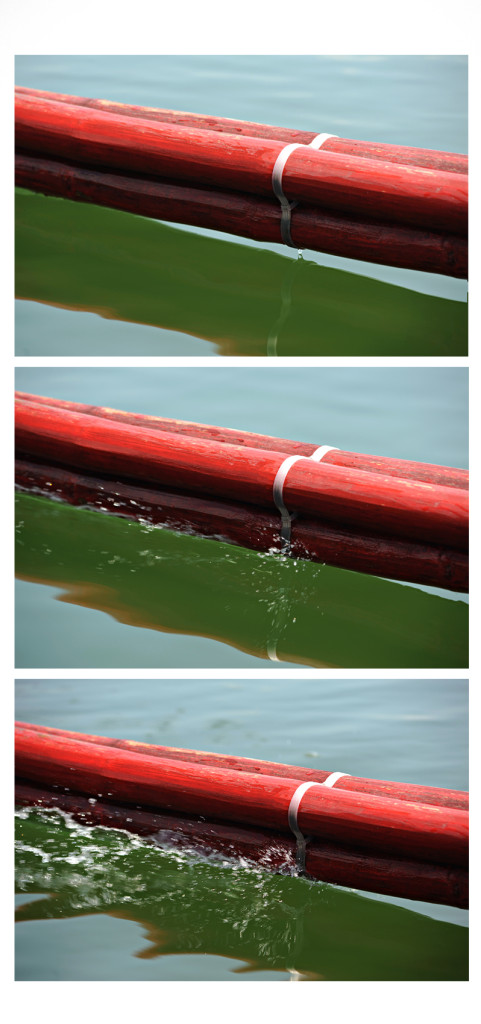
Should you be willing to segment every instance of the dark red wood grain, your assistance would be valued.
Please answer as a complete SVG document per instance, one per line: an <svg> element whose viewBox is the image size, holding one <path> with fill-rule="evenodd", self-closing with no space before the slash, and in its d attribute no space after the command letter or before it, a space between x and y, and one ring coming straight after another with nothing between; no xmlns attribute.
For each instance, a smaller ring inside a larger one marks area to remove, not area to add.
<svg viewBox="0 0 481 1024"><path fill-rule="evenodd" d="M89 108L17 94L15 104L16 148L41 155L60 158L122 172L133 172L247 192L268 197L272 195L272 170L283 145L274 140L232 135L117 115ZM466 175L317 150L304 147L292 152L283 171L283 190L290 200L317 204L328 210L376 218L391 223L409 224L467 236L468 187Z"/></svg>
<svg viewBox="0 0 481 1024"><path fill-rule="evenodd" d="M57 737L17 726L15 733L16 774L19 778L49 787L56 786L91 797L153 810L204 816L239 824L257 825L289 833L287 814L291 799L299 784L297 779L252 774L159 758ZM299 829L306 835L364 850L464 868L468 862L468 813L462 810L415 803L314 785L303 795L298 814Z"/></svg>
<svg viewBox="0 0 481 1024"><path fill-rule="evenodd" d="M225 443L285 453L286 457L291 454L309 456L325 441L321 438L317 443L299 442L233 429L136 413L66 401L17 391L14 396L20 401L33 402L69 411L82 413L116 421L138 427L152 429ZM414 479L468 490L469 485L469 474L467 470L387 457L361 454L335 449L323 456L324 464L386 474L404 479Z"/></svg>
<svg viewBox="0 0 481 1024"><path fill-rule="evenodd" d="M35 98L65 103L70 105L90 107L104 112L168 123L191 128L200 128L224 133L276 140L285 144L294 143L309 144L323 129L313 132L273 126L239 120L172 110L131 105L100 99L73 96L16 86L16 93ZM464 174L468 174L468 159L466 155L412 147L347 139L334 136L324 142L322 147L324 151L382 160L405 165L409 164Z"/></svg>
<svg viewBox="0 0 481 1024"><path fill-rule="evenodd" d="M16 486L79 506L86 506L123 517L138 519L182 532L195 533L261 551L267 551L281 546L279 514L241 502L228 502L191 494L180 494L91 475L84 475L61 467L17 459L15 463ZM359 572L463 592L467 592L469 584L469 563L467 553L442 546L399 539L346 528L342 529L319 519L296 516L292 524L289 556L296 559L307 559Z"/></svg>
<svg viewBox="0 0 481 1024"><path fill-rule="evenodd" d="M36 731L56 737L77 740L102 746L113 747L154 757L165 758L256 774L295 778L298 782L309 781L323 783L335 769L327 771L283 764L274 762L181 748L176 748L102 736L92 735L18 721L16 727ZM337 790L341 789L413 802L469 810L469 793L460 791L389 781L368 779L348 775L341 777L335 784Z"/></svg>
<svg viewBox="0 0 481 1024"><path fill-rule="evenodd" d="M148 429L144 430L125 424L26 401L16 401L16 447L19 458L26 455L83 470L155 485L167 489L175 489L241 501L272 508L272 490L277 471L284 460L280 453L225 444ZM290 511L322 517L325 522L359 527L374 532L445 545L465 552L468 542L468 495L464 490L314 462L303 458L291 467L284 484L284 502Z"/></svg>
<svg viewBox="0 0 481 1024"><path fill-rule="evenodd" d="M280 206L277 201L243 193L186 185L178 182L129 176L42 158L37 155L19 153L15 159L15 179L18 186L51 195L105 206L155 219L218 230L264 242L280 242ZM369 220L327 211L313 205L300 204L293 209L291 220L291 235L294 246L358 260L435 273L456 278L466 278L468 270L467 240L457 235L398 224L394 225L374 219Z"/></svg>
<svg viewBox="0 0 481 1024"><path fill-rule="evenodd" d="M39 788L18 779L15 789L16 805L59 809L70 814L82 825L112 827L145 837L151 836L164 844L206 852L216 851L232 857L242 857L258 863L266 870L284 872L295 869L295 842L286 836L264 830L195 820L123 806L99 800L93 804L82 795ZM357 851L331 843L311 840L306 847L306 873L311 878L333 884L399 897L467 908L468 904L468 872L464 869Z"/></svg>

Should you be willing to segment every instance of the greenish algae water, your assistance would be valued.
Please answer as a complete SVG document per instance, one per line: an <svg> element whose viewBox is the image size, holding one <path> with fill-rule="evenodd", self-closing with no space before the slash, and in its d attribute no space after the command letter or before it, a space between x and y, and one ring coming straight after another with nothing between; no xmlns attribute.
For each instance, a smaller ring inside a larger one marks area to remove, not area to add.
<svg viewBox="0 0 481 1024"><path fill-rule="evenodd" d="M468 664L468 606L462 598L313 563L254 552L216 540L196 537L26 494L17 494L17 541L16 570L19 580L16 608L16 667L215 667L254 666L274 662L321 667L460 668Z"/></svg>
<svg viewBox="0 0 481 1024"><path fill-rule="evenodd" d="M152 331L138 331L137 355L176 353L175 334L180 355L186 334L207 341L212 354L243 356L324 356L467 355L467 304L444 297L432 295L318 264L308 258L296 259L267 250L197 234L112 209L16 190L16 293L18 300L17 355L33 354L38 348L38 340L28 327L29 304L33 302L106 319L161 328L163 341ZM82 355L129 354L121 332L99 330L86 333ZM56 329L42 339L42 355L65 355L66 342L62 316L55 321Z"/></svg>
<svg viewBox="0 0 481 1024"><path fill-rule="evenodd" d="M458 924L437 920L398 906L335 887L280 875L218 857L198 857L149 844L120 830L82 827L57 812L17 811L16 830L17 953L16 980L388 980L465 980L468 976L468 929Z"/></svg>

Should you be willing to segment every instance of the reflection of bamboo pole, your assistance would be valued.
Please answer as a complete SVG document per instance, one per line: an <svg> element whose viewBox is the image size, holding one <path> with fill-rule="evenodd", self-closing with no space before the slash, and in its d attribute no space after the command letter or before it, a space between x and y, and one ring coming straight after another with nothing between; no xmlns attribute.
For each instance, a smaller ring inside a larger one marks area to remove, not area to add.
<svg viewBox="0 0 481 1024"><path fill-rule="evenodd" d="M149 488L91 475L87 476L60 467L17 459L15 463L16 486L74 505L85 506L183 532L194 532L205 537L209 536L259 551L280 551L282 546L279 515L241 502L227 502L193 495L174 494L158 488ZM431 544L413 542L358 530L342 529L319 519L296 517L292 524L289 557L296 559L306 559L354 571L463 592L468 592L469 565L467 553ZM278 660L275 648L280 626L274 632L268 652L272 660ZM279 609L281 616L284 605L280 603Z"/></svg>
<svg viewBox="0 0 481 1024"><path fill-rule="evenodd" d="M14 395L20 402L26 401L74 412L87 414L141 428L152 429L231 444L283 453L287 456L295 454L310 457L320 444L305 443L239 430L124 411L35 395L18 391ZM411 479L465 489L469 488L469 474L466 470L406 460L348 452L333 448L323 456L323 462L342 467L382 473L404 479Z"/></svg>
<svg viewBox="0 0 481 1024"><path fill-rule="evenodd" d="M89 797L180 814L199 815L219 821L259 826L290 835L289 806L300 784L296 778L247 773L165 758L161 759L136 752L56 736L17 726L15 730L15 765L18 778L50 786L66 787ZM466 811L446 806L441 807L313 784L304 793L297 812L297 826L302 833L373 854L387 854L455 867L466 867L468 862L468 815Z"/></svg>
<svg viewBox="0 0 481 1024"><path fill-rule="evenodd" d="M222 231L260 241L280 242L279 205L276 200L236 191L220 191L206 185L199 186L151 178L129 176L126 172L109 173L99 169L18 153L15 162L15 179L18 186L51 195L107 206L146 217ZM292 211L291 234L294 246L357 260L437 273L458 278L467 278L467 239L457 234L416 225L383 222L375 216L363 219L350 213L322 209L314 205L301 204Z"/></svg>
<svg viewBox="0 0 481 1024"><path fill-rule="evenodd" d="M256 196L273 196L272 172L282 146L274 140L230 135L143 119L134 119L89 108L15 94L15 131L17 148L41 156L53 157L128 173L138 173L250 193ZM467 234L467 175L415 166L408 168L387 161L314 150L309 147L299 147L292 152L283 170L282 188L289 200L319 204L323 209L367 218L374 217L382 222L407 224L463 235Z"/></svg>
<svg viewBox="0 0 481 1024"><path fill-rule="evenodd" d="M214 238L100 206L64 200L61 204L39 194L18 192L16 198L16 296L66 308L91 311L99 316L152 325L189 334L215 342L220 352L227 355L265 355L268 337L280 315L282 285L287 273L295 272L291 312L278 336L277 355L465 355L467 351L467 303L449 300L317 264L308 259L293 260L284 255L220 238Z"/></svg>
<svg viewBox="0 0 481 1024"><path fill-rule="evenodd" d="M370 576L291 559L260 555L247 549L151 526L19 493L18 497L17 573L20 578L62 589L62 600L100 610L129 625L166 632L209 637L265 659L267 644L275 638L278 658L285 662L330 667L466 668L468 605ZM283 625L276 620L280 603L287 608Z"/></svg>
<svg viewBox="0 0 481 1024"><path fill-rule="evenodd" d="M308 145L318 133L282 128L232 119L138 106L97 99L92 99L21 87L16 87L15 94L97 109L104 112L189 127L249 136L255 138L267 138L290 143L295 142ZM468 158L464 155L412 147L345 139L331 135L323 144L323 152L333 152L384 160L405 165L414 165L468 174Z"/></svg>
<svg viewBox="0 0 481 1024"><path fill-rule="evenodd" d="M332 772L216 753L161 746L147 743L86 734L18 721L16 726L56 737L77 740L101 746L113 747L154 757L173 759L191 763L223 768L235 771L279 777L293 777L300 782L309 781L323 784ZM468 792L402 783L361 778L349 775L344 775L335 782L337 788L418 803L452 807L463 810L468 810Z"/></svg>

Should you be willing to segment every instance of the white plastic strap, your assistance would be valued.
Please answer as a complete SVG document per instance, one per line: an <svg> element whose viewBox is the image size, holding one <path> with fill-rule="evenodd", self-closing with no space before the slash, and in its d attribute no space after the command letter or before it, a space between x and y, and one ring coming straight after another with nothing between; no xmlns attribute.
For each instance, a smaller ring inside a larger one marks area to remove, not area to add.
<svg viewBox="0 0 481 1024"><path fill-rule="evenodd" d="M323 133L318 135L307 145L299 143L292 143L285 146L278 155L274 164L272 175L272 186L274 194L281 204L281 233L282 241L291 247L296 247L292 241L290 230L291 220L291 211L297 205L296 201L292 202L288 200L284 193L282 186L282 177L285 166L290 155L298 148L307 148L320 149L327 139L335 136L328 133Z"/></svg>
<svg viewBox="0 0 481 1024"><path fill-rule="evenodd" d="M334 138L339 137L333 134L327 133L323 133L318 135L309 143L309 147L315 149L320 149L325 142L330 138Z"/></svg>
<svg viewBox="0 0 481 1024"><path fill-rule="evenodd" d="M305 866L306 844L309 837L304 836L299 827L298 822L298 812L301 801L307 790L313 786L321 786L332 788L339 779L349 773L337 772L332 772L323 783L305 782L299 785L292 795L288 810L288 823L291 830L296 838L296 866L299 874L305 874Z"/></svg>
<svg viewBox="0 0 481 1024"><path fill-rule="evenodd" d="M298 809L303 796L307 790L313 786L320 785L319 783L311 782L304 782L296 789L291 798L288 810L288 823L291 830L296 838L296 866L299 873L301 874L305 872L305 861L306 845L307 839L300 830L298 824Z"/></svg>
<svg viewBox="0 0 481 1024"><path fill-rule="evenodd" d="M274 164L272 175L272 187L274 193L281 205L281 237L283 242L291 247L294 247L290 233L291 211L297 203L291 203L286 197L282 188L282 177L285 165L292 152L299 148L303 144L290 144L283 148L278 155Z"/></svg>
<svg viewBox="0 0 481 1024"><path fill-rule="evenodd" d="M309 456L310 460L318 462L322 460L322 459L329 451L334 450L338 450L336 446L324 445L319 447Z"/></svg>
<svg viewBox="0 0 481 1024"><path fill-rule="evenodd" d="M316 449L309 457L292 455L286 458L280 466L276 474L273 485L273 501L281 515L281 529L280 533L285 549L290 546L292 516L285 505L283 498L283 491L285 480L290 469L295 463L301 459L305 459L318 462L331 450L337 450L335 446L324 445Z"/></svg>
<svg viewBox="0 0 481 1024"><path fill-rule="evenodd" d="M281 464L276 474L273 485L273 500L281 515L281 538L285 546L289 546L291 533L291 515L285 505L283 499L283 490L285 479L290 468L299 460L306 457L293 455L286 458Z"/></svg>
<svg viewBox="0 0 481 1024"><path fill-rule="evenodd" d="M350 777L349 773L339 772L333 772L325 779L322 785L326 787L332 788L341 777Z"/></svg>

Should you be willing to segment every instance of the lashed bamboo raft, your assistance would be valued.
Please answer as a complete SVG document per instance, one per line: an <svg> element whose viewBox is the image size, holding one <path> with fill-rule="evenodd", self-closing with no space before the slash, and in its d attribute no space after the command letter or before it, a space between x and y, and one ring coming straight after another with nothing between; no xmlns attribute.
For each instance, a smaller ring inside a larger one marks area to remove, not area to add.
<svg viewBox="0 0 481 1024"><path fill-rule="evenodd" d="M467 276L467 165L464 157L385 146L327 137L320 149L311 149L313 133L297 133L258 125L136 108L20 89L16 93L16 183L38 191L114 207L152 217L230 232L265 241L282 241L280 205L273 191L273 168L280 153L295 135L298 147L290 154L282 174L282 191L293 207L291 214L290 239L292 245L360 259L463 277Z"/></svg>
<svg viewBox="0 0 481 1024"><path fill-rule="evenodd" d="M281 547L288 554L379 575L463 590L468 587L468 472L329 449L320 463L309 458L317 447L248 433L131 414L21 394L16 399L17 484L57 496L74 504L93 505L100 500L116 514L138 517L147 506L151 521L203 533L259 550ZM287 457L302 456L289 468L281 496L293 519L288 547L281 540L281 520L273 492L276 478Z"/></svg>
<svg viewBox="0 0 481 1024"><path fill-rule="evenodd" d="M344 776L333 780L332 773L206 753L153 746L16 723L16 796L18 803L66 809L85 824L105 824L150 836L162 830L164 840L191 844L194 848L246 855L276 870L294 869L295 844L289 822L289 809L294 794L305 780L316 783L303 793L297 815L297 827L308 840L303 868L310 877L377 892L467 907L468 821L467 794Z"/></svg>

